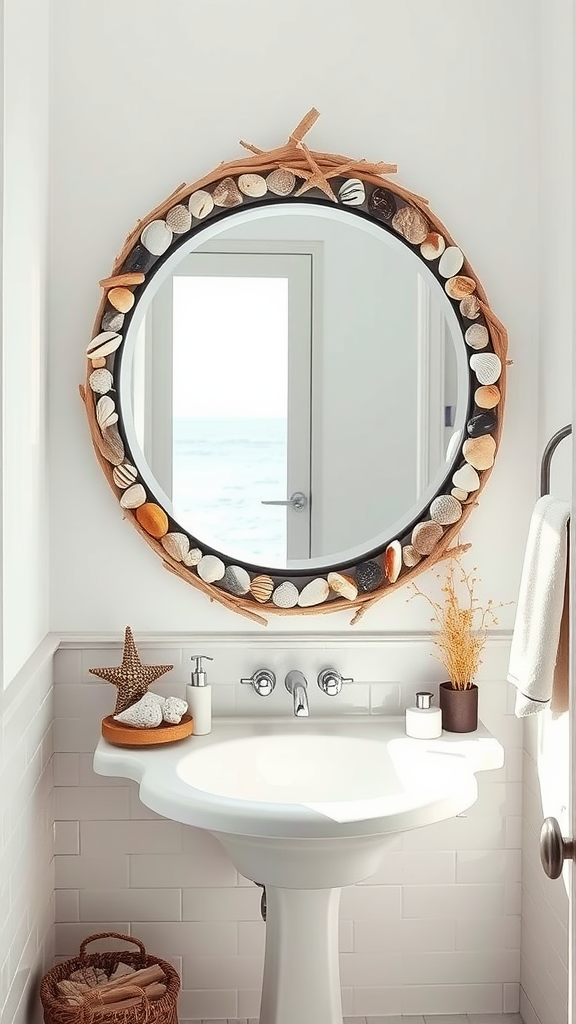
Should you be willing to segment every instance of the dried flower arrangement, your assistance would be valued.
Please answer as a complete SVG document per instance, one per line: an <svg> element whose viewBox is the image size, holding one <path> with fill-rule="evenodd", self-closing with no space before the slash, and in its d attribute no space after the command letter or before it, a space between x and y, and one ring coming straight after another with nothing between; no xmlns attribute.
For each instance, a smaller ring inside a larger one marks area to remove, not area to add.
<svg viewBox="0 0 576 1024"><path fill-rule="evenodd" d="M498 626L495 610L503 605L490 599L484 606L475 595L475 588L480 581L475 565L469 572L463 567L459 557L455 556L451 561L441 587L443 600L437 601L426 594L414 583L409 584L414 594L408 600L418 596L423 597L435 612L431 620L439 627L434 636L434 642L439 652L435 655L446 668L452 690L464 690L472 688L474 679L482 660L481 656L487 639L489 626ZM443 579L439 573L436 578Z"/></svg>

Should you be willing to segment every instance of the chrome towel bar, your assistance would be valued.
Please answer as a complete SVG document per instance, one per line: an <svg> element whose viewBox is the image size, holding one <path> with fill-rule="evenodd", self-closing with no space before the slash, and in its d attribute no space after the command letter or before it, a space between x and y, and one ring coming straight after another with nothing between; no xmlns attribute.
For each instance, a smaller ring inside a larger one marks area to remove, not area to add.
<svg viewBox="0 0 576 1024"><path fill-rule="evenodd" d="M542 455L540 478L540 496L548 495L550 491L550 475L551 461L554 453L561 441L572 433L572 425L568 424L556 432L547 444Z"/></svg>

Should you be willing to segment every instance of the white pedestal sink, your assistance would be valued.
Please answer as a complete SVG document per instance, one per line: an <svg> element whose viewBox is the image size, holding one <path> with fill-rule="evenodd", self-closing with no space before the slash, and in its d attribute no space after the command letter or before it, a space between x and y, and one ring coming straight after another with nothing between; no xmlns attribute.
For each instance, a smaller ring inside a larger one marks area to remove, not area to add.
<svg viewBox="0 0 576 1024"><path fill-rule="evenodd" d="M260 1024L342 1024L338 962L338 906L341 886L358 882L375 873L389 838L395 833L452 817L474 804L477 796L476 772L503 766L503 749L481 724L475 733L462 735L446 733L438 740L417 740L406 737L403 718L341 717L330 719L215 719L212 734L157 748L118 748L101 739L93 759L98 774L131 778L140 784L139 798L145 805L168 818L210 831L221 841L240 873L266 886L267 900L266 946Z"/></svg>

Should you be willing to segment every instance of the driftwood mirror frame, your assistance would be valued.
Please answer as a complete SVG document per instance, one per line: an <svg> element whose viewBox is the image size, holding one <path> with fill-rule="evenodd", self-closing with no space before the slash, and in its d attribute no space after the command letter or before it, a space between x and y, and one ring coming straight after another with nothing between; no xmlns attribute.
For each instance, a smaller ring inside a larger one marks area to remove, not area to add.
<svg viewBox="0 0 576 1024"><path fill-rule="evenodd" d="M86 386L80 386L96 456L125 516L161 558L168 569L221 604L261 624L268 624L264 614L315 614L352 609L354 624L370 605L442 559L463 549L456 538L488 479L500 439L505 395L507 333L491 310L478 277L426 200L388 179L397 166L313 151L302 141L319 115L314 108L305 116L282 147L266 152L244 142L240 143L251 155L219 166L200 180L182 185L134 227L114 263L110 276L100 281L103 293L87 352ZM142 480L138 470L139 455L129 450L123 425L123 411L115 395L124 334L146 282L170 252L214 218L240 206L272 200L285 203L307 193L317 201L334 202L370 218L401 241L426 264L448 296L458 320L469 369L467 426L462 440L448 465L442 487L403 533L355 563L312 572L267 571L247 564L233 564L226 554L209 548L177 523Z"/></svg>

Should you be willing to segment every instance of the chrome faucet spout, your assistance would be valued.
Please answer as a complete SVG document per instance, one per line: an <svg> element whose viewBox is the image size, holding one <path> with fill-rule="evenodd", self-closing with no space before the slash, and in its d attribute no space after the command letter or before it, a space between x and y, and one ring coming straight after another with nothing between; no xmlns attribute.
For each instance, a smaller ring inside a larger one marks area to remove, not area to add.
<svg viewBox="0 0 576 1024"><path fill-rule="evenodd" d="M309 710L307 692L307 680L301 671L297 670L292 670L286 675L285 682L286 689L293 695L293 701L294 715L298 717L309 717Z"/></svg>

